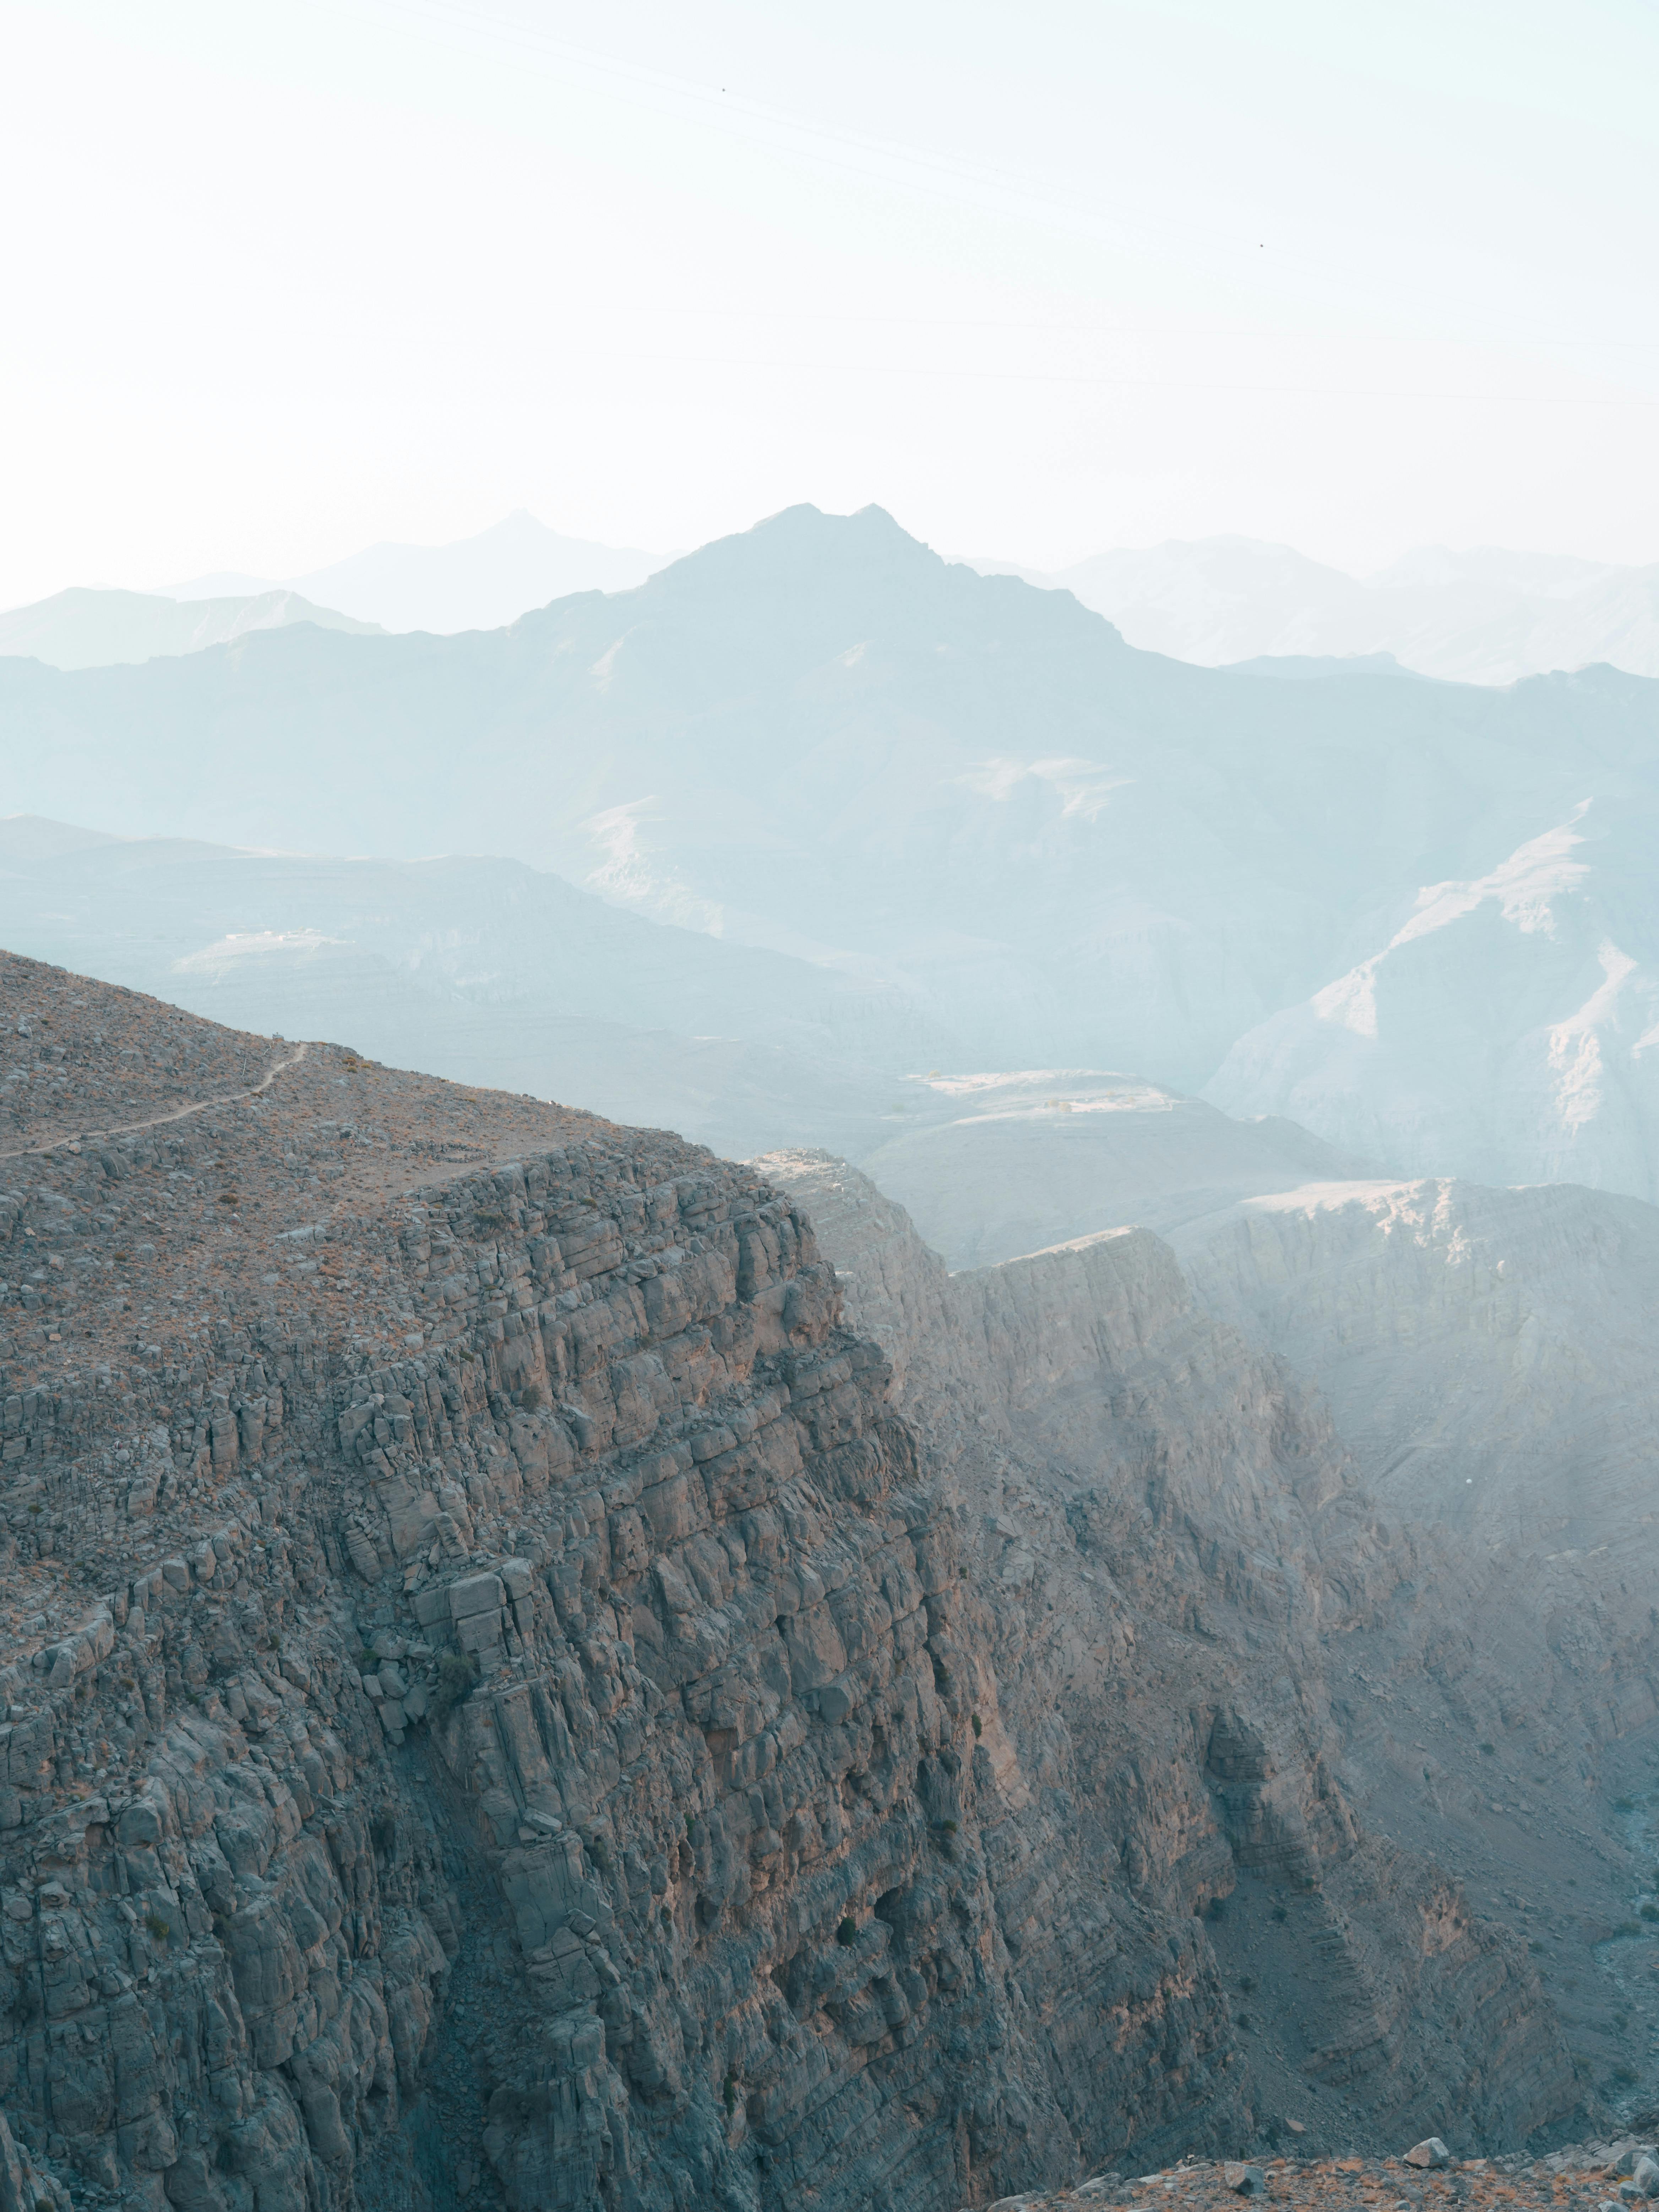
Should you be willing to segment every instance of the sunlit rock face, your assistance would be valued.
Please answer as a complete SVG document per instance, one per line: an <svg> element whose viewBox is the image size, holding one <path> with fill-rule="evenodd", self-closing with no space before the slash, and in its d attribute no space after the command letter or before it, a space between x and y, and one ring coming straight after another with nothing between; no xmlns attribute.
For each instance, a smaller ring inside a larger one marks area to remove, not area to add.
<svg viewBox="0 0 1659 2212"><path fill-rule="evenodd" d="M1246 1200L1176 1231L1172 1242L1206 1309L1261 1337L1324 1395L1367 1484L1387 1509L1419 1524L1450 1526L1492 1543L1538 1544L1546 1551L1645 1540L1654 1505L1649 1468L1659 1291L1659 1210L1633 1200L1565 1185L1495 1190L1451 1180L1328 1184Z"/></svg>
<svg viewBox="0 0 1659 2212"><path fill-rule="evenodd" d="M1643 793L1577 803L1482 876L1425 885L1397 929L1354 967L1237 1039L1204 1093L1231 1115L1286 1115L1335 1146L1406 1172L1460 1176L1486 1183L1571 1182L1650 1200L1659 1195L1659 993L1649 898L1655 817Z"/></svg>

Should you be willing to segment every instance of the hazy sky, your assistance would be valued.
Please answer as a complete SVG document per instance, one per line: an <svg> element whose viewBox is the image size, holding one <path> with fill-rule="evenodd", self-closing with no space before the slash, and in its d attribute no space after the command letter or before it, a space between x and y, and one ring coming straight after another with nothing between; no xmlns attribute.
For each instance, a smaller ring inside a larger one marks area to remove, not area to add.
<svg viewBox="0 0 1659 2212"><path fill-rule="evenodd" d="M44 8L0 3L1 296L0 606L82 580L143 585L218 567L295 574L386 537L441 542L523 507L571 532L653 548L690 545L802 498L842 510L876 499L941 549L1056 565L1105 546L1228 531L1271 537L1362 570L1418 542L1494 543L1626 560L1659 560L1659 307L1651 228L1659 198L1659 13L1650 1L1183 0L1133 8L1099 0L841 0L822 6L711 0L55 0Z"/></svg>

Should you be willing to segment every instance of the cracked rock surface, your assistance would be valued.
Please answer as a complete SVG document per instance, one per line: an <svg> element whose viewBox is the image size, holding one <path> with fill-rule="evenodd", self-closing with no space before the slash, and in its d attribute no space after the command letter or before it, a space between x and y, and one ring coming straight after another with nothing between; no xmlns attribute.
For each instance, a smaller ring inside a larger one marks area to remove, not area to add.
<svg viewBox="0 0 1659 2212"><path fill-rule="evenodd" d="M0 1522L8 1556L0 1633L0 1923L10 2008L0 2029L0 2202L253 2212L349 2208L957 2207L1255 2141L1297 2065L1332 2112L1308 2133L1443 2134L1459 2152L1566 2124L1585 2100L1522 1942L1472 1911L1459 1884L1359 1819L1324 1677L1330 1639L1377 1632L1421 1564L1363 1500L1320 1407L1193 1307L1166 1247L1131 1233L954 1285L894 1220L884 1313L849 1255L856 1328L811 1222L841 1239L833 1194L780 1162L733 1165L672 1137L378 1067L339 1047L229 1036L125 993L10 958L0 963L0 1024L51 1034L73 1069L122 1035L170 1036L172 1065L29 1121L0 1152ZM1259 2051L1223 1939L1283 1898L1287 1932L1330 1984L1304 2050Z"/></svg>

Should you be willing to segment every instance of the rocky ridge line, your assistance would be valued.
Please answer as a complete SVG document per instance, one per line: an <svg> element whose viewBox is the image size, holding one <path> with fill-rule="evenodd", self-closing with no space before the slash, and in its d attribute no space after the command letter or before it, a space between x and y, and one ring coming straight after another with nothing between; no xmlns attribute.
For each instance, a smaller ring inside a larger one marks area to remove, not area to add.
<svg viewBox="0 0 1659 2212"><path fill-rule="evenodd" d="M0 1229L7 1261L3 1486L11 1602L1 1620L0 1924L15 1984L0 2097L29 2169L76 2203L267 2212L351 2206L909 2207L935 2212L1181 2149L1234 2150L1285 2103L1228 1985L1231 1930L1275 1907L1345 1991L1319 2075L1344 2127L1463 2100L1463 2128L1511 2141L1578 2100L1523 1948L1355 1822L1319 1674L1319 1635L1376 1618L1401 1583L1316 1413L1195 1316L1155 1238L1114 1239L1088 1254L1090 1322L1038 1267L957 1346L979 1382L923 1398L841 1316L841 1291L793 1195L673 1138L427 1081L319 1046L262 1097L159 1133L32 1163ZM103 988L8 961L3 1003L66 1030L164 1018Z"/></svg>
<svg viewBox="0 0 1659 2212"><path fill-rule="evenodd" d="M30 2156L76 2199L269 2212L329 2203L782 2203L814 2176L823 2203L950 2203L1085 2163L1084 2144L1172 2131L1197 2102L1237 2125L1222 1997L1200 1936L1111 1883L1084 1891L1073 1932L1092 1964L1062 2034L1031 2010L998 1913L1008 1858L1062 1873L1060 1820L973 1723L969 1682L995 1691L963 1639L976 1604L875 1349L837 1327L836 1284L791 1202L678 1140L463 1094L318 1049L261 1099L100 1154L54 1152L14 1196L9 1244L66 1260L13 1306L4 1516L14 1549L0 1877L17 1991L4 2100ZM458 1122L474 1138L540 1136L514 1160L408 1189ZM9 963L7 988L66 1013L97 989ZM152 1232L137 1272L118 1273L134 1226Z"/></svg>

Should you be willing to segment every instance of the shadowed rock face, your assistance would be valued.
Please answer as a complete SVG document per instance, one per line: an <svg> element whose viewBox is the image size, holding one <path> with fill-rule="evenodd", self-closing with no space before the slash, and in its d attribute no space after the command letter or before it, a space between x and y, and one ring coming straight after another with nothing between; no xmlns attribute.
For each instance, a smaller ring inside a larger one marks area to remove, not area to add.
<svg viewBox="0 0 1659 2212"><path fill-rule="evenodd" d="M1421 1562L1358 1497L1324 1416L1237 1338L1200 1316L1158 1240L1132 1231L952 1281L860 1180L809 1160L732 1166L673 1139L376 1067L339 1048L222 1037L134 995L8 961L0 1009L106 1091L95 1118L45 1089L0 1159L6 1599L0 1626L0 1932L17 1992L0 2049L0 2100L41 2191L195 2212L452 2207L898 2206L943 2212L1122 2160L1249 2142L1292 2064L1321 2085L1310 2140L1396 2127L1510 2142L1570 2112L1579 2089L1522 1943L1472 1914L1457 1884L1362 1826L1323 1676L1331 1639L1382 1634ZM1269 2036L1241 2023L1232 1942L1279 1903L1303 1994L1266 1992ZM856 1328L811 1224L848 1262Z"/></svg>
<svg viewBox="0 0 1659 2212"><path fill-rule="evenodd" d="M1242 1200L1175 1231L1171 1242L1207 1309L1265 1339L1300 1375L1319 1384L1373 1492L1416 1524L1448 1526L1490 1543L1537 1543L1546 1553L1640 1541L1652 1506L1650 1460L1659 1293L1659 1210L1638 1200L1564 1185L1492 1189L1455 1180L1332 1182Z"/></svg>
<svg viewBox="0 0 1659 2212"><path fill-rule="evenodd" d="M808 1208L842 1276L848 1314L891 1350L903 1405L925 1446L948 1459L978 1587L996 1591L992 1641L1004 1727L1028 1768L1061 1739L1076 1820L1098 1808L1102 1835L1139 1891L1213 1899L1205 1931L1247 2030L1237 2039L1255 2112L1297 2115L1328 2147L1382 2141L1428 2111L1489 2142L1515 2141L1577 2097L1551 1998L1565 2002L1587 2038L1602 2026L1552 1941L1547 1998L1516 1936L1470 1908L1459 1874L1507 1917L1516 1881L1641 1880L1593 1819L1584 1794L1609 1747L1652 1729L1655 1647L1639 1571L1613 1558L1536 1559L1396 1524L1368 1504L1316 1400L1194 1306L1170 1250L1146 1231L1119 1231L955 1277L917 1240L904 1214L855 1170L823 1153L792 1153L762 1164ZM1536 1790L1522 1789L1516 1836L1517 1767L1542 1763L1562 1816L1534 1825ZM1583 1899L1579 1941L1595 1941L1622 1908L1605 1893ZM1119 1664L1092 1660L1114 1636Z"/></svg>
<svg viewBox="0 0 1659 2212"><path fill-rule="evenodd" d="M98 1104L101 1054L117 1056L96 1132L48 1103L16 1133L8 1251L27 1291L5 1305L9 1624L0 1882L21 1993L3 2094L41 2169L160 2207L789 2202L810 2172L830 2204L984 2199L1025 2179L1066 2178L1099 2148L1249 2126L1214 1960L1186 1904L1077 1867L1063 1801L997 1723L993 1608L972 1587L938 1474L889 1401L890 1368L869 1341L840 1326L838 1290L794 1204L674 1139L483 1098L365 1065L338 1048L269 1046L283 1065L253 1095L217 1078L195 1111L174 1077L193 1027L131 995L9 964L7 1007L87 1073ZM232 1054L252 1093L260 1040ZM143 1069L167 1074L155 1123Z"/></svg>

